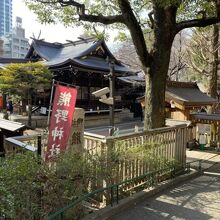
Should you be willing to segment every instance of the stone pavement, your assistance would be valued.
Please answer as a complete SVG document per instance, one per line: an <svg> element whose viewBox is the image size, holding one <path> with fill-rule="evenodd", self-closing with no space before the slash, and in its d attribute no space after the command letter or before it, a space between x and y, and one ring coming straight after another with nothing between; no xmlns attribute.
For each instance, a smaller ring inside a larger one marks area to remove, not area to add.
<svg viewBox="0 0 220 220"><path fill-rule="evenodd" d="M187 161L190 161L200 159L206 160L203 165L205 169L204 174L196 178L191 180L184 183L179 184L178 186L167 189L154 196L144 200L144 202L139 203L134 207L117 214L118 215L107 219L112 220L160 220L165 219L180 220L207 220L211 219L220 220L220 155L214 152L196 151L187 151Z"/></svg>
<svg viewBox="0 0 220 220"><path fill-rule="evenodd" d="M220 220L220 177L219 170L220 172L220 167L219 163L208 169L202 176L201 176L183 184L177 187L172 188L165 191L150 198L139 204L132 209L127 210L109 219L110 220L143 220L147 219L152 220L158 220L167 219L178 220L182 219L187 220L207 220L211 219Z"/></svg>
<svg viewBox="0 0 220 220"><path fill-rule="evenodd" d="M220 162L220 152L214 150L212 151L191 150L193 151L187 150L186 153L187 158L187 162L191 162L199 160L202 160L202 169L206 169L209 168L215 164L215 163ZM198 167L198 162L194 162L196 163L191 163L191 167L196 166Z"/></svg>

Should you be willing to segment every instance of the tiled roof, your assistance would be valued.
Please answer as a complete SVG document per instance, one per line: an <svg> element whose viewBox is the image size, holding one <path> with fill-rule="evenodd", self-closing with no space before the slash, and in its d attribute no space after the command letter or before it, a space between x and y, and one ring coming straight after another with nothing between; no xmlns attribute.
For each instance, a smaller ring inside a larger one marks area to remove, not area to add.
<svg viewBox="0 0 220 220"><path fill-rule="evenodd" d="M216 102L216 100L211 97L200 91L196 83L188 82L179 82L169 81L168 83L167 81L166 94L166 100L172 100L172 99L178 103L186 105L188 105L195 104L193 105L200 104L207 105L212 104Z"/></svg>
<svg viewBox="0 0 220 220"><path fill-rule="evenodd" d="M36 53L44 60L45 64L51 68L55 68L60 66L64 64L73 63L81 67L94 69L98 70L109 71L109 66L107 58L97 57L90 54L97 51L100 46L103 48L108 57L115 60L115 64L114 67L116 72L122 72L127 73L131 72L127 67L115 59L113 55L109 50L107 46L103 40L94 40L94 38L89 38L89 39L72 42L63 44L59 43L50 43L40 40L34 40L26 56L27 59L31 59L32 55Z"/></svg>
<svg viewBox="0 0 220 220"><path fill-rule="evenodd" d="M165 98L166 102L170 102L171 100L175 101L175 102L185 106L196 106L211 105L217 102L217 100L200 91L196 83L192 82L181 82L171 81L167 81L166 91L165 94ZM144 96L137 98L138 101L142 101L144 98Z"/></svg>

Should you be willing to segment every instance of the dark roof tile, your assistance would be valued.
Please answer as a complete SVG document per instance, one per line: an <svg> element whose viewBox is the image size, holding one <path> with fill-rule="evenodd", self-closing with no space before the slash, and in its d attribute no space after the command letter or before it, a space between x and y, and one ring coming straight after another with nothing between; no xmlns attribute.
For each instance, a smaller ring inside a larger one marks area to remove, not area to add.
<svg viewBox="0 0 220 220"><path fill-rule="evenodd" d="M117 72L132 73L129 69L114 58L113 54L110 52L107 46L103 40L99 40L95 41L94 38L89 38L91 39L77 41L64 44L54 43L50 43L40 40L34 40L28 53L27 54L26 58L30 58L35 50L39 56L45 60L45 64L52 68L65 64L72 61L74 63L87 68L109 71L109 66L108 61L104 58L100 58L90 56L91 53L95 51L101 46L102 46L108 56L115 59L115 70Z"/></svg>

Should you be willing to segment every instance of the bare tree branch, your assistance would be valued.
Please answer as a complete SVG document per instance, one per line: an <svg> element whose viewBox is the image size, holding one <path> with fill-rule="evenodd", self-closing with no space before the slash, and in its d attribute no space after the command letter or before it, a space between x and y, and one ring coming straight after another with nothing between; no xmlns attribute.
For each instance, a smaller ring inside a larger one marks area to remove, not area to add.
<svg viewBox="0 0 220 220"><path fill-rule="evenodd" d="M201 74L205 74L203 75L208 76L211 75L205 70L200 68L195 64L191 58L189 59L190 65L188 66L194 69L194 70ZM190 58L190 52L192 51L187 50L187 51L189 55Z"/></svg>
<svg viewBox="0 0 220 220"><path fill-rule="evenodd" d="M196 40L192 39L191 40L194 45L197 45L197 49L196 47L191 47L190 51L196 56L200 58L205 62L208 64L212 64L211 57L213 53L213 52L210 46L210 39L207 38L204 33L196 31L194 33L197 37L196 36ZM200 52L202 53L198 53L198 49ZM190 47L189 45L188 47Z"/></svg>
<svg viewBox="0 0 220 220"><path fill-rule="evenodd" d="M105 25L109 25L115 23L125 23L124 19L122 15L108 16L104 16L100 14L101 15L94 15L82 14L80 15L79 13L79 20L91 22L96 22L97 24L97 22L101 23Z"/></svg>
<svg viewBox="0 0 220 220"><path fill-rule="evenodd" d="M215 24L220 22L220 17L218 16L219 17L214 17L198 19L189 20L180 22L176 24L176 27L177 33L182 30L186 28L199 27L205 27L209 25Z"/></svg>
<svg viewBox="0 0 220 220"><path fill-rule="evenodd" d="M204 48L201 47L200 52L201 52L201 56L204 61L205 62L209 64L213 63L211 61L210 63L210 58L206 56L205 51L204 53Z"/></svg>
<svg viewBox="0 0 220 220"><path fill-rule="evenodd" d="M154 21L153 16L153 12L152 10L149 14L148 12L148 16L150 20L151 25L150 26L151 29L155 28L154 27Z"/></svg>

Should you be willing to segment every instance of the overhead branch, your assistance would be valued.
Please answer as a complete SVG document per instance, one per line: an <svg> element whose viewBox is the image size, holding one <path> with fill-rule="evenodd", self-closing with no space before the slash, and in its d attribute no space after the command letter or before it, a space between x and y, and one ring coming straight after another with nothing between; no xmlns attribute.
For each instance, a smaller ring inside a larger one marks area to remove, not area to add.
<svg viewBox="0 0 220 220"><path fill-rule="evenodd" d="M184 21L180 22L176 24L176 31L177 33L182 30L186 28L199 27L205 27L210 25L215 24L220 22L220 17L218 16L219 17L214 17L206 18L196 19Z"/></svg>
<svg viewBox="0 0 220 220"><path fill-rule="evenodd" d="M84 4L79 3L73 0L57 0L59 4L60 2L61 6L73 6L78 8L85 7Z"/></svg>
<svg viewBox="0 0 220 220"><path fill-rule="evenodd" d="M92 22L101 23L105 25L109 25L115 23L125 23L124 19L122 15L108 16L104 16L100 14L101 15L95 15L83 14L79 14L79 20L84 21Z"/></svg>
<svg viewBox="0 0 220 220"><path fill-rule="evenodd" d="M125 22L125 24L129 30L130 31L133 42L138 56L141 62L143 68L145 72L147 71L145 68L150 65L151 56L150 55L148 52L144 36L141 26L138 21L135 15L134 14L130 4L128 0L118 0L119 7L124 18Z"/></svg>
<svg viewBox="0 0 220 220"><path fill-rule="evenodd" d="M49 0L37 0L37 2L45 4L54 4L58 3L62 6L68 6L79 7L79 8L84 6L84 4L79 3L73 0L57 0L53 2L52 2Z"/></svg>

